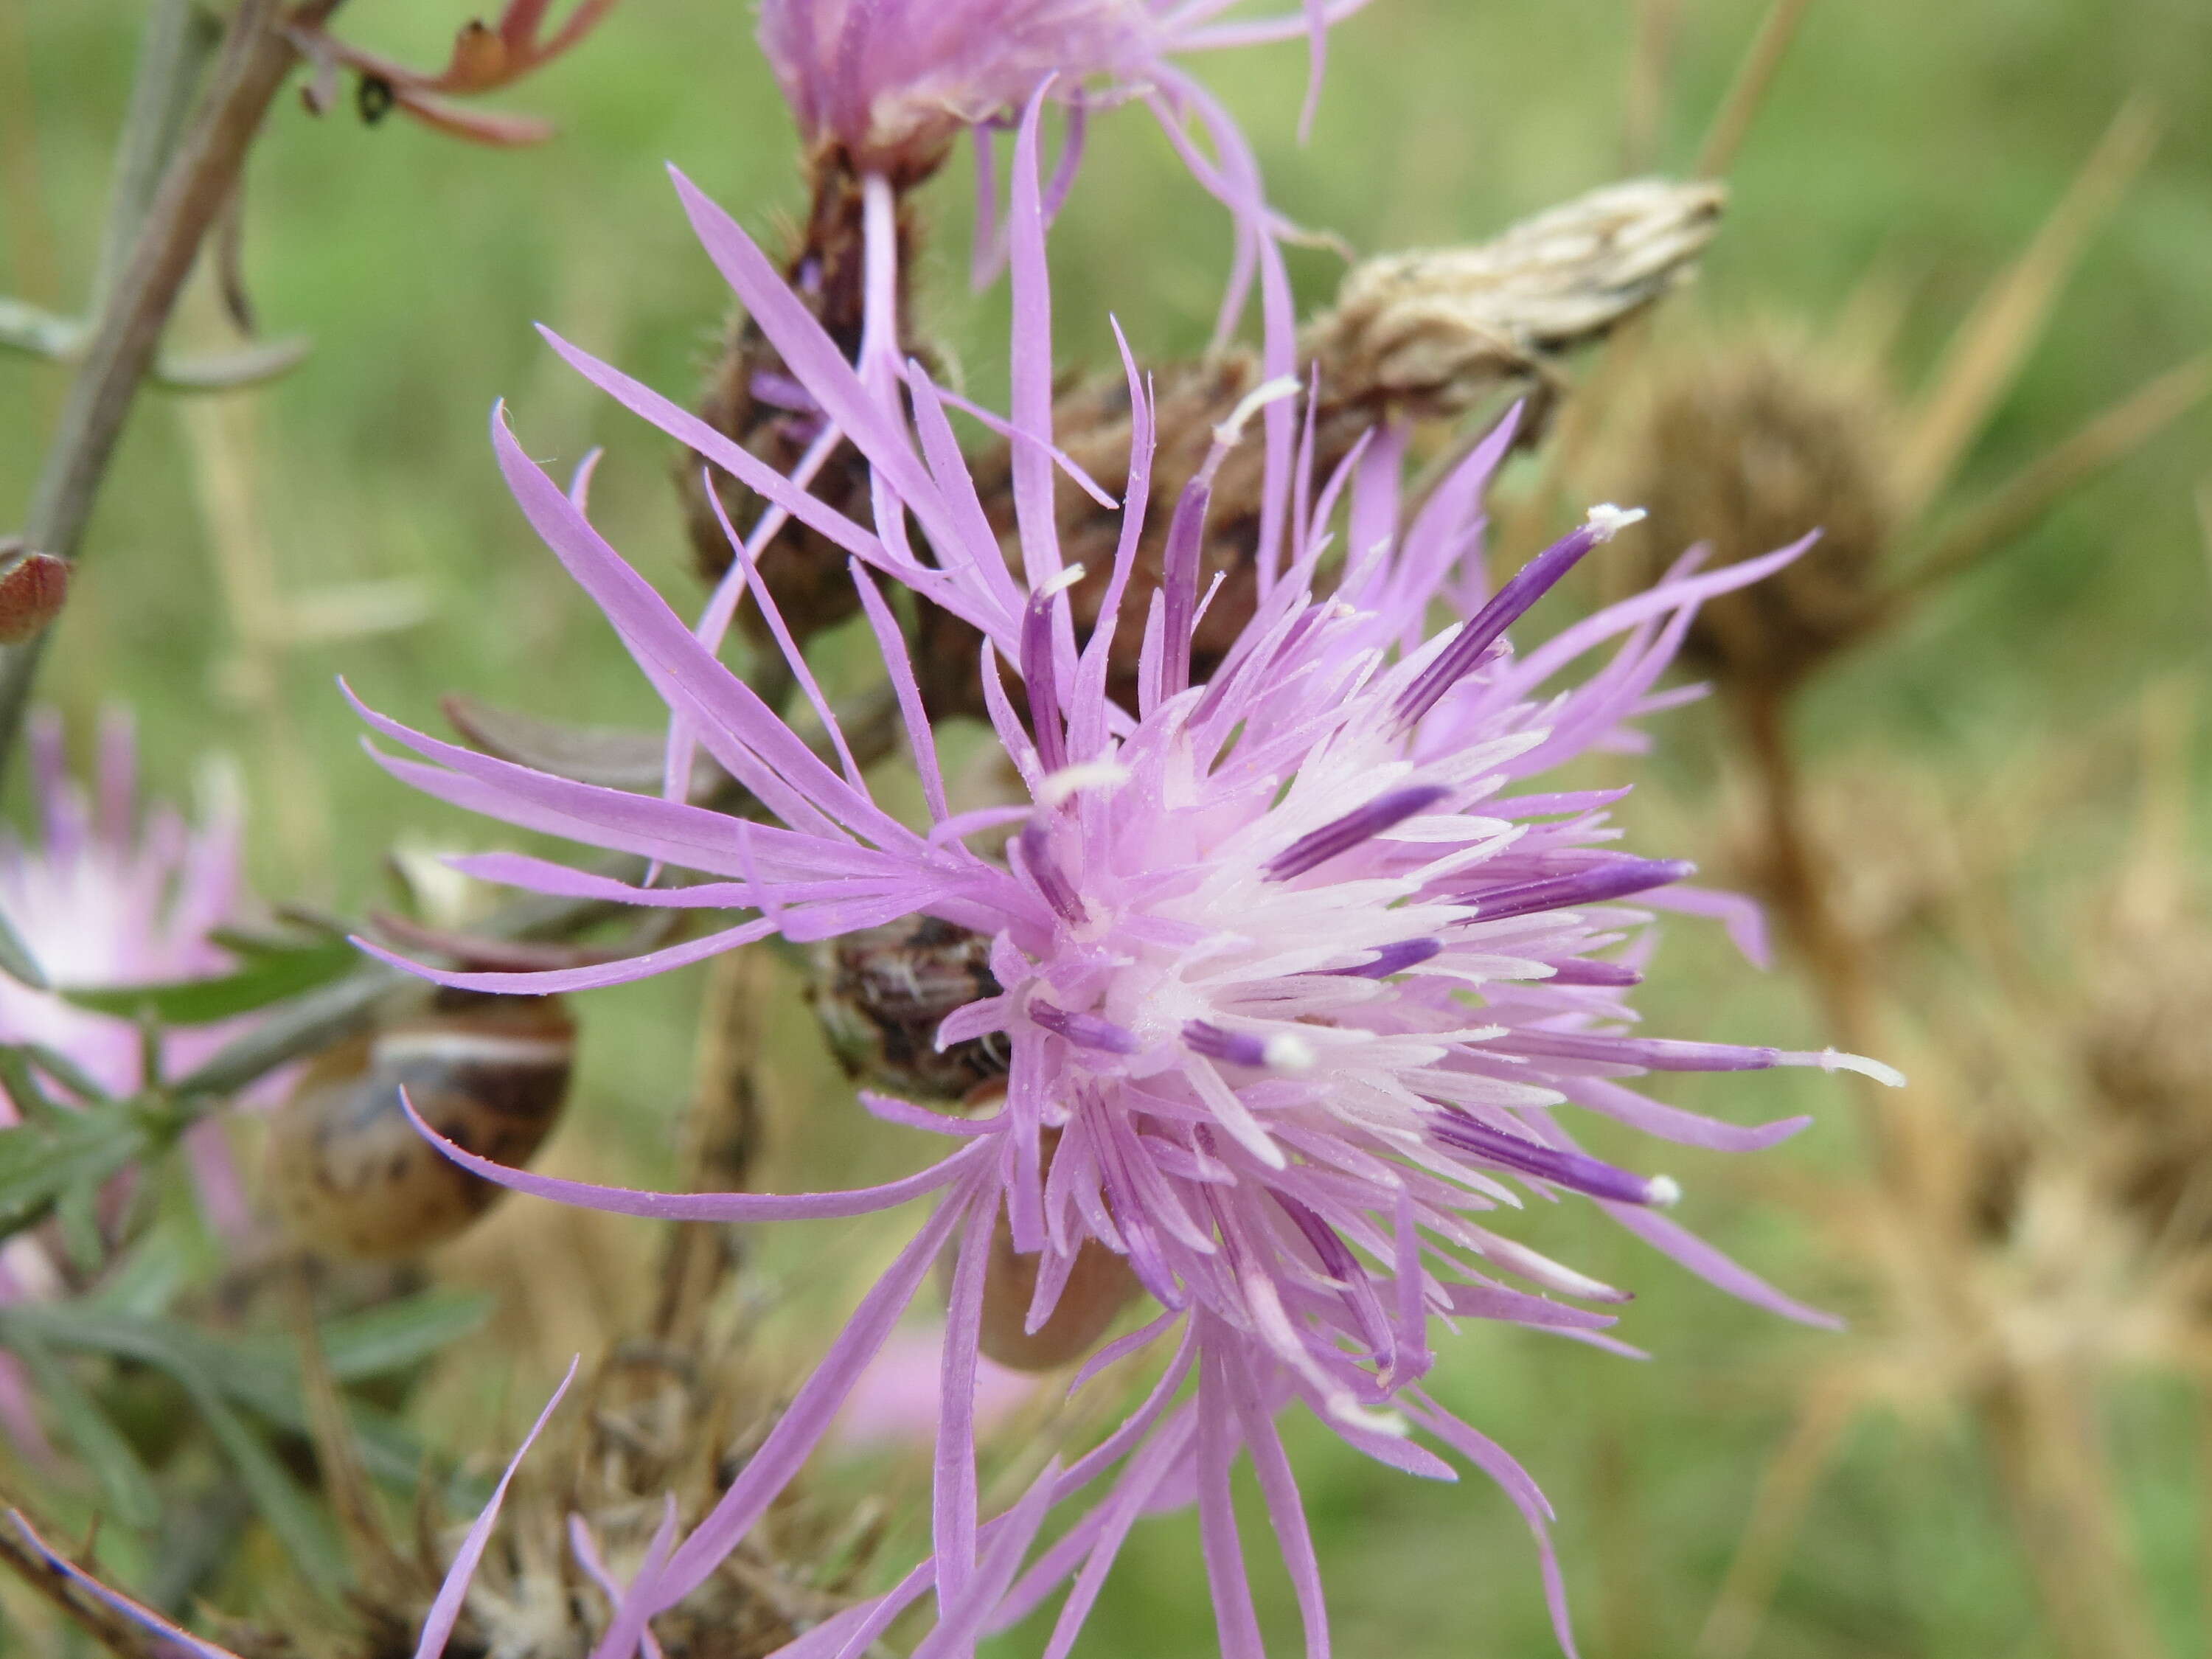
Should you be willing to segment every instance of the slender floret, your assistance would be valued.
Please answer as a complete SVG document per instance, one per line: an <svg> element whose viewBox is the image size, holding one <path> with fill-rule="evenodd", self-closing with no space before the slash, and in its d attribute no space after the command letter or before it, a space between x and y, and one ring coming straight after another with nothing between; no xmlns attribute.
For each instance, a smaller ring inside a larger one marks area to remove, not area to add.
<svg viewBox="0 0 2212 1659"><path fill-rule="evenodd" d="M1637 516L1609 507L1491 594L1481 588L1480 498L1511 426L1478 447L1402 528L1372 463L1355 460L1341 562L1327 563L1338 484L1273 471L1285 517L1311 526L1211 678L1192 681L1194 627L1206 475L1178 502L1160 592L1130 595L1152 441L1146 383L1129 367L1136 437L1121 546L1096 628L1079 638L1052 531L1049 399L1014 409L1024 501L1019 580L1001 559L929 378L910 365L911 428L881 408L738 226L678 181L705 246L795 373L868 458L886 506L873 527L842 520L653 392L560 341L556 347L593 382L845 547L901 704L931 823L915 830L874 800L857 769L829 766L710 654L496 419L499 463L529 520L603 609L671 708L775 818L760 823L555 778L434 740L370 712L370 724L424 758L383 761L403 780L507 822L698 872L696 884L639 890L520 854L465 860L471 873L548 892L758 915L629 962L550 975L430 975L481 990L544 992L633 979L775 934L811 942L920 915L987 936L996 988L943 1021L941 1046L989 1036L1009 1058L1003 1103L967 1117L864 1092L873 1115L946 1136L951 1155L912 1176L868 1190L800 1196L647 1194L507 1170L448 1146L467 1167L522 1190L633 1214L726 1220L848 1216L937 1194L937 1205L720 1503L630 1598L647 1611L674 1606L737 1544L815 1446L944 1251L953 1250L935 1482L934 1557L894 1591L802 1638L807 1656L859 1653L907 1606L934 1589L939 1625L926 1651L963 1654L1073 1578L1048 1654L1064 1654L1136 1516L1180 1493L1195 1495L1224 1655L1261 1652L1230 1492L1232 1464L1249 1454L1316 1653L1327 1650L1320 1577L1277 1419L1299 1403L1359 1450L1413 1474L1452 1478L1451 1452L1500 1481L1541 1539L1549 1510L1520 1467L1422 1389L1435 1336L1463 1318L1498 1320L1607 1346L1618 1292L1514 1241L1510 1219L1526 1199L1581 1195L1701 1275L1790 1316L1820 1321L1658 1213L1680 1195L1675 1182L1585 1154L1571 1120L1591 1112L1671 1141L1730 1151L1767 1146L1804 1120L1741 1128L1659 1103L1622 1081L1640 1073L1812 1066L1894 1075L1857 1058L1643 1037L1628 1006L1653 908L1729 910L1680 884L1690 866L1622 853L1606 814L1620 790L1555 790L1543 775L1678 697L1654 690L1698 603L1785 564L1797 548L1709 574L1683 565L1656 587L1519 651L1509 635L1545 590ZM1026 1329L1047 1328L1085 1249L1117 1256L1152 1303L1144 1322L1097 1352L1077 1379L1146 1348L1165 1356L1153 1392L1107 1439L988 1522L976 1506L975 1365L1002 1238L1035 1271ZM965 618L981 633L984 699L1027 803L954 816L883 577ZM1017 147L1014 361L1048 378L1035 105ZM1120 628L1144 638L1135 708L1107 698L1107 652ZM1106 1494L1032 1561L1028 1553L1048 1510L1112 1474ZM1264 386L1218 432L1225 453L1261 405L1297 388ZM1547 1543L1544 1570L1563 1643L1565 1601ZM1607 641L1613 653L1577 683L1564 672ZM1431 610L1456 599L1463 621L1431 633Z"/></svg>

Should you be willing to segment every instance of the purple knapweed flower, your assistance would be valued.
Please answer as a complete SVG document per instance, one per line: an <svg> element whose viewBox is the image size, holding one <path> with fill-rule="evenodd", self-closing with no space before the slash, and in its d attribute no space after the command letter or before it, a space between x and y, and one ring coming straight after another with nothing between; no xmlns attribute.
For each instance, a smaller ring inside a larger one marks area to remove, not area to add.
<svg viewBox="0 0 2212 1659"><path fill-rule="evenodd" d="M462 860L470 873L550 893L759 916L624 963L543 975L425 973L483 991L553 992L633 979L773 935L813 941L921 914L988 936L999 990L945 1020L941 1044L991 1036L1011 1057L1003 1106L968 1117L863 1092L875 1116L946 1136L951 1154L914 1176L865 1191L791 1195L639 1194L503 1169L447 1145L466 1167L520 1190L630 1214L724 1221L848 1217L936 1194L938 1203L713 1510L623 1598L641 1615L673 1606L706 1580L808 1457L945 1249L953 1250L935 1470L933 1557L890 1593L808 1632L788 1652L858 1655L905 1608L934 1589L939 1621L917 1653L963 1656L1073 1578L1048 1654L1065 1654L1138 1516L1195 1499L1224 1655L1261 1651L1231 1496L1231 1465L1249 1454L1316 1653L1327 1650L1320 1576L1277 1419L1298 1402L1361 1452L1417 1475L1453 1478L1440 1447L1493 1476L1543 1540L1548 1508L1518 1464L1423 1390L1437 1332L1489 1318L1606 1345L1617 1291L1518 1243L1506 1224L1527 1196L1580 1195L1708 1279L1790 1316L1820 1320L1666 1219L1675 1182L1586 1155L1567 1118L1588 1111L1679 1143L1735 1151L1769 1146L1805 1120L1741 1128L1659 1103L1621 1081L1639 1073L1808 1065L1895 1076L1858 1058L1643 1037L1628 1005L1651 907L1717 908L1678 885L1690 867L1618 851L1607 790L1552 788L1543 775L1680 696L1653 691L1700 601L1759 579L1800 550L1668 580L1522 653L1505 632L1573 564L1637 515L1607 507L1491 594L1480 587L1481 493L1511 434L1494 433L1401 526L1394 444L1373 443L1318 492L1296 466L1268 476L1294 532L1287 566L1262 568L1258 608L1210 681L1190 682L1209 467L1176 502L1162 589L1123 613L1148 492L1152 410L1132 363L1134 445L1121 549L1096 630L1078 641L1055 538L1036 106L1017 145L1013 418L1023 577L1008 570L927 375L908 365L911 421L887 414L741 229L678 180L705 246L807 392L848 428L879 479L877 525L846 521L659 394L556 339L556 349L602 388L846 549L904 720L930 823L915 829L878 804L803 660L791 665L842 759L828 764L714 657L495 419L494 446L524 514L606 615L672 710L775 818L766 823L560 779L437 741L365 709L370 725L425 758L382 757L393 774L445 799L520 825L700 873L698 885L637 888L521 854ZM1046 1471L1006 1514L980 1516L974 1431L976 1357L1000 1231L1037 1267L1028 1328L1044 1327L1085 1247L1120 1257L1157 1312L1091 1356L1075 1382L1147 1347L1168 1355L1151 1394L1099 1446ZM954 815L883 575L979 629L985 699L1027 802ZM1119 708L1104 693L1112 634L1142 629L1139 706ZM1104 1495L1032 1561L1030 1550L1050 1510L1111 1474ZM1341 500L1347 544L1332 592L1317 584ZM1613 654L1579 684L1559 684L1569 665L1611 640ZM1547 1541L1543 1571L1562 1643L1572 1644ZM1431 605L1457 598L1463 621L1431 632ZM1237 441L1248 405L1221 428L1216 458Z"/></svg>
<svg viewBox="0 0 2212 1659"><path fill-rule="evenodd" d="M232 958L210 935L238 917L242 900L240 815L235 788L217 786L197 829L170 807L140 808L133 725L126 714L110 712L100 726L90 790L68 773L58 716L41 710L32 720L27 740L36 829L31 838L0 832L0 907L53 986L70 990L199 978L226 970ZM88 1082L112 1097L126 1097L143 1085L144 1035L132 1020L85 1010L57 995L0 975L0 1043L42 1045L71 1063ZM209 1219L226 1237L241 1237L247 1228L246 1202L220 1126L209 1121L187 1133L185 1146ZM57 1289L56 1270L39 1242L19 1237L0 1248L0 1300L46 1297ZM12 1358L0 1355L0 1417L20 1441L40 1444ZM164 1054L178 1070L210 1054L234 1028L167 1033ZM20 1108L0 1085L0 1126L20 1121Z"/></svg>
<svg viewBox="0 0 2212 1659"><path fill-rule="evenodd" d="M866 1370L847 1400L832 1437L839 1445L855 1452L933 1447L939 1432L942 1400L941 1382L945 1333L942 1322L896 1330ZM1006 1421L1037 1393L1038 1380L983 1358L977 1363L974 1421L977 1433L986 1432Z"/></svg>
<svg viewBox="0 0 2212 1659"><path fill-rule="evenodd" d="M1003 127L1047 83L1071 116L1071 147L1079 146L1083 117L1089 109L1141 98L1151 101L1178 143L1193 118L1221 149L1216 159L1231 168L1249 167L1251 154L1222 106L1174 60L1190 53L1303 38L1309 43L1310 77L1300 130L1309 131L1318 98L1328 28L1369 0L1301 0L1291 13L1237 19L1248 0L762 0L757 37L810 150L840 150L854 173L907 183L933 172L963 131L987 155L992 130ZM1065 190L1072 154L1054 189Z"/></svg>
<svg viewBox="0 0 2212 1659"><path fill-rule="evenodd" d="M218 789L203 824L195 829L171 807L139 808L133 726L127 716L112 713L101 723L91 791L68 775L58 717L44 710L33 720L28 742L38 833L28 841L10 831L0 836L0 905L53 984L71 989L173 981L217 974L231 965L231 956L209 935L240 918L241 820L234 790ZM140 1087L143 1042L134 1022L82 1009L56 995L0 977L0 1042L39 1042L60 1052L106 1091L120 1097ZM15 1121L16 1109L0 1089L0 1121Z"/></svg>
<svg viewBox="0 0 2212 1659"><path fill-rule="evenodd" d="M0 834L0 905L53 985L64 989L104 988L209 977L230 969L234 959L212 935L242 920L248 899L242 872L242 810L234 781L226 771L213 771L203 822L196 827L168 805L140 805L134 727L127 714L111 713L101 721L90 790L68 774L59 718L43 711L33 719L28 742L39 833L32 839ZM145 1085L143 1033L132 1020L88 1010L0 975L0 1042L43 1044L72 1062L87 1079L111 1096L126 1096ZM241 1236L246 1224L245 1201L218 1127L210 1122L187 1133L186 1146L210 1218L226 1236ZM239 1033L236 1023L165 1032L161 1054L171 1073L182 1073ZM17 1121L16 1107L0 1087L0 1124Z"/></svg>

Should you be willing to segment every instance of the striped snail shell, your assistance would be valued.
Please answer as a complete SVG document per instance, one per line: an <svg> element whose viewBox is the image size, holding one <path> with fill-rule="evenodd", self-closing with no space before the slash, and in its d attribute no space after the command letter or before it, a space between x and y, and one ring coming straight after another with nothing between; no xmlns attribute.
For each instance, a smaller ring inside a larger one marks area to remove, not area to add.
<svg viewBox="0 0 2212 1659"><path fill-rule="evenodd" d="M299 1243L327 1253L362 1261L409 1256L459 1235L505 1191L463 1170L420 1136L401 1107L401 1090L431 1127L459 1146L506 1165L520 1165L534 1153L560 1115L571 1073L576 1032L559 998L493 997L442 992L430 1008L327 1050L307 1066L272 1120L267 1153L268 1188L283 1221Z"/></svg>
<svg viewBox="0 0 2212 1659"><path fill-rule="evenodd" d="M938 1028L947 1014L972 1001L1000 994L1002 988L989 966L990 939L934 918L919 917L840 937L814 949L808 994L833 1051L849 1077L900 1095L956 1101L1006 1077L1008 1056L1002 1039L996 1034L955 1044L941 1054L933 1044Z"/></svg>

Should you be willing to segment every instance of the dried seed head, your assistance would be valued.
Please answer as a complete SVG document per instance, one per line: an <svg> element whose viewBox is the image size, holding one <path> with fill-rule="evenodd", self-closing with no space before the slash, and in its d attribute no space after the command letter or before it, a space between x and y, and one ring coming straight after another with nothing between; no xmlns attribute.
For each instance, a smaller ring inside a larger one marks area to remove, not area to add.
<svg viewBox="0 0 2212 1659"><path fill-rule="evenodd" d="M1821 538L1811 550L1772 578L1717 599L1702 609L1690 635L1690 653L1721 681L1743 690L1784 690L1873 626L1884 612L1881 558L1899 525L1887 434L1895 429L1891 407L1875 388L1821 362L1812 352L1766 343L1674 354L1656 372L1628 457L1637 478L1632 498L1648 506L1651 526L1642 544L1655 562L1670 562L1692 544L1709 543L1716 567L1771 551L1818 529Z"/></svg>
<svg viewBox="0 0 2212 1659"><path fill-rule="evenodd" d="M2079 1048L2093 1107L2100 1109L2120 1148L2114 1176L2122 1203L2136 1211L2154 1237L2179 1227L2185 1237L2172 1242L2212 1246L2212 925L2191 906L2111 928L2099 962L2087 978L2090 989Z"/></svg>
<svg viewBox="0 0 2212 1659"><path fill-rule="evenodd" d="M451 1650L525 1659L577 1659L605 1635L611 1610L604 1573L618 1586L634 1578L672 1498L684 1530L702 1519L775 1420L777 1379L757 1375L716 1344L702 1352L634 1343L617 1347L586 1381L584 1409L562 1412L516 1479L496 1530L471 1582ZM653 1620L653 1632L666 1659L762 1659L848 1603L849 1580L866 1568L873 1541L868 1527L838 1534L820 1509L793 1495L779 1503L703 1585ZM423 1536L409 1572L377 1574L353 1596L368 1641L352 1650L368 1659L407 1654L460 1535Z"/></svg>
<svg viewBox="0 0 2212 1659"><path fill-rule="evenodd" d="M940 1053L934 1044L938 1028L947 1015L972 1000L1000 994L1002 988L989 969L989 939L934 919L918 917L825 942L812 951L809 998L838 1060L854 1079L897 1094L954 1101L1006 1077L1007 1055L996 1037L957 1042Z"/></svg>
<svg viewBox="0 0 2212 1659"><path fill-rule="evenodd" d="M1474 247L1384 256L1357 265L1345 280L1335 307L1312 320L1302 334L1299 378L1316 384L1313 474L1325 479L1378 422L1393 420L1456 421L1532 386L1551 398L1559 355L1603 335L1685 277L1716 229L1724 193L1719 185L1652 180L1613 185L1563 204ZM1219 425L1262 379L1255 359L1231 354L1158 370L1151 511L1133 576L1128 614L1139 617L1160 579L1174 501L1206 461ZM1257 600L1256 555L1264 479L1264 448L1253 438L1231 452L1214 479L1199 576L1200 592L1213 593L1194 638L1193 678L1204 680L1249 620ZM1055 398L1053 425L1060 446L1112 497L1126 492L1131 419L1127 384L1121 375L1068 384ZM1063 556L1089 573L1071 596L1078 637L1088 636L1112 571L1121 518L1063 479L1056 498ZM939 714L981 714L974 631L925 607L915 653L929 706ZM1002 441L977 458L973 469L988 516L1011 555L1015 536L1010 448ZM1114 641L1109 690L1133 707L1142 630L1127 628ZM1530 419L1521 430L1532 438L1541 422Z"/></svg>
<svg viewBox="0 0 2212 1659"><path fill-rule="evenodd" d="M1433 419L1455 419L1506 390L1543 382L1551 362L1571 348L1598 339L1686 277L1717 230L1726 193L1717 182L1647 179L1607 185L1520 222L1490 241L1474 246L1396 253L1362 262L1346 276L1334 307L1310 324L1302 339L1307 356L1319 366L1326 396L1376 410Z"/></svg>
<svg viewBox="0 0 2212 1659"><path fill-rule="evenodd" d="M1160 583L1175 501L1214 446L1217 428L1261 379L1255 359L1241 354L1163 368L1156 377L1157 432L1149 508L1131 580L1126 613L1141 617L1146 595ZM1264 479L1264 449L1254 434L1230 451L1213 479L1198 579L1200 592L1213 592L1194 638L1193 678L1205 679L1251 616L1257 601L1256 553ZM1132 418L1126 380L1118 376L1066 385L1055 399L1053 424L1060 446L1112 497L1127 494ZM1078 638L1088 639L1109 580L1121 527L1121 517L1062 479L1055 506L1063 559L1086 572L1069 594ZM984 716L976 661L981 641L971 629L932 607L923 605L915 656L925 696L934 713ZM999 442L975 459L972 469L988 519L1012 560L1018 546L1010 449ZM1141 629L1126 625L1117 631L1109 656L1109 695L1134 708ZM1357 438L1348 422L1331 419L1316 443L1321 465L1334 465Z"/></svg>

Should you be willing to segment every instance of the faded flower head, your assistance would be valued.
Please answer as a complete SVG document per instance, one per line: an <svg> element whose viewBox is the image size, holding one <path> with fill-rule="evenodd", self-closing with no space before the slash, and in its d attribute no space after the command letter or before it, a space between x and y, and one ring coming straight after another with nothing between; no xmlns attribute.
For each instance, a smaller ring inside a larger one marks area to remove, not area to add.
<svg viewBox="0 0 2212 1659"><path fill-rule="evenodd" d="M1702 615L1687 641L1690 653L1733 690L1786 690L1882 621L1890 605L1884 563L1904 520L1893 435L1902 422L1893 400L1871 374L1831 355L1779 339L1702 343L1668 353L1655 368L1630 453L1661 546L1707 542L1722 565L1755 556L1809 526L1821 528L1821 541L1776 580L1719 600Z"/></svg>
<svg viewBox="0 0 2212 1659"><path fill-rule="evenodd" d="M221 972L231 958L209 935L236 917L241 899L240 814L234 790L218 786L203 823L196 828L166 805L143 808L138 799L134 732L129 716L112 712L102 722L89 788L67 772L59 718L45 712L35 718L28 741L38 830L28 841L10 833L0 838L0 906L55 986L87 988L187 979ZM0 1042L42 1043L60 1052L106 1091L124 1095L141 1085L142 1037L130 1020L79 1009L54 995L0 976ZM12 1122L15 1111L0 1095L0 1109Z"/></svg>
<svg viewBox="0 0 2212 1659"><path fill-rule="evenodd" d="M471 872L547 892L759 915L625 963L556 974L429 975L478 990L544 992L633 979L770 936L819 942L920 915L988 938L993 994L957 1008L937 1028L940 1046L991 1039L1007 1054L1004 1104L972 1118L862 1092L877 1116L945 1135L957 1150L920 1174L868 1191L792 1197L640 1194L505 1170L448 1145L467 1167L523 1190L635 1214L723 1219L849 1216L934 1192L943 1197L716 1508L628 1597L642 1614L678 1604L735 1547L820 1438L947 1246L954 1247L936 1462L935 1561L808 1638L860 1647L933 1585L946 1652L1015 1619L1073 1575L1055 1650L1071 1638L1139 1513L1195 1497L1224 1651L1259 1646L1231 1499L1231 1468L1249 1454L1315 1643L1326 1641L1320 1581L1276 1420L1301 1402L1359 1450L1410 1473L1450 1479L1449 1451L1499 1479L1541 1537L1547 1508L1517 1464L1421 1390L1438 1326L1488 1318L1598 1342L1624 1294L1534 1252L1506 1224L1526 1195L1577 1194L1715 1283L1790 1316L1819 1319L1662 1218L1676 1183L1582 1152L1569 1119L1587 1111L1683 1144L1740 1151L1771 1145L1803 1120L1741 1128L1662 1105L1620 1080L1639 1073L1817 1065L1895 1076L1855 1057L1640 1037L1628 1006L1653 906L1741 915L1680 884L1690 866L1619 852L1607 813L1620 790L1557 790L1542 780L1565 759L1629 740L1623 722L1677 699L1654 690L1699 603L1787 564L1796 548L1706 575L1688 569L1523 653L1505 632L1572 565L1640 515L1608 507L1492 592L1480 564L1482 489L1511 432L1498 431L1401 522L1395 449L1376 445L1321 487L1299 468L1271 471L1291 556L1261 568L1259 603L1208 679L1191 674L1210 465L1175 501L1161 583L1141 610L1124 604L1147 505L1152 410L1131 363L1134 438L1124 529L1097 624L1078 648L1052 511L1051 382L1034 107L1017 149L1013 428L1023 579L1007 569L928 376L910 365L911 423L890 415L740 228L679 180L702 240L779 353L874 467L885 507L872 528L842 519L662 397L560 341L556 348L596 384L845 549L896 692L931 823L915 830L878 804L855 764L829 765L709 653L497 421L500 464L531 522L601 606L683 725L774 817L761 824L529 771L366 716L428 762L387 757L388 769L434 794L514 823L700 872L697 884L636 889L520 854L468 860ZM1156 1344L1170 1353L1153 1393L1104 1441L988 1522L977 1513L975 1365L1008 1252L1030 1288L1024 1326L1048 1332L1085 1256L1113 1256L1153 1303L1150 1320L1093 1353L1082 1375ZM978 629L984 704L1028 800L954 815L884 575ZM1113 1470L1109 1494L1024 1571L1047 1512ZM1111 640L1123 628L1143 635L1134 707L1105 695ZM1295 388L1264 385L1216 435L1217 465L1258 406ZM790 665L840 755L845 740L802 660ZM1329 592L1321 580L1340 503L1347 550ZM1608 641L1618 647L1588 678L1561 686L1568 665ZM1439 601L1462 620L1432 633Z"/></svg>

